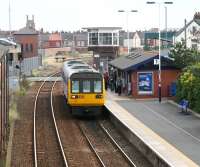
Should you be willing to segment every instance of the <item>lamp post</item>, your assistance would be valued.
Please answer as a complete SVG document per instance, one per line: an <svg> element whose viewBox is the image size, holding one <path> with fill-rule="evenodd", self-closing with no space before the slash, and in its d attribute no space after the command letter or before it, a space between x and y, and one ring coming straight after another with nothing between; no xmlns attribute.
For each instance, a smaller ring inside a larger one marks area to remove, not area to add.
<svg viewBox="0 0 200 167"><path fill-rule="evenodd" d="M158 31L159 35L159 43L158 41L159 47L159 62L158 77L158 92L159 102L161 102L162 98L161 89L162 87L161 80L162 82L161 77L161 42L160 44L161 40L161 36L160 25L160 7L162 3L167 4L173 4L173 2L169 2L169 1L164 2L160 3L162 2L148 1L147 4L158 4L159 10L159 15L158 13L159 17L159 33Z"/></svg>
<svg viewBox="0 0 200 167"><path fill-rule="evenodd" d="M131 11L127 10L126 11L124 10L118 10L119 14L120 13L126 12L127 13L126 17L127 25L127 45L128 49L127 52L129 56L130 51L130 47L129 34L129 29L128 26L129 28L128 23L128 16L129 12L133 12L134 13L138 12L138 10L129 10Z"/></svg>

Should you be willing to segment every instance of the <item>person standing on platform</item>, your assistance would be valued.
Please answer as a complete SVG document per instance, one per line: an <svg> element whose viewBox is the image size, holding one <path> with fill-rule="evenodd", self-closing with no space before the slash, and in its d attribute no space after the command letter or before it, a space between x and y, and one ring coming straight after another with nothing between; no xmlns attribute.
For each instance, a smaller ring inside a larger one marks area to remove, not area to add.
<svg viewBox="0 0 200 167"><path fill-rule="evenodd" d="M117 90L119 97L121 95L122 87L122 82L121 78L118 78L117 83Z"/></svg>
<svg viewBox="0 0 200 167"><path fill-rule="evenodd" d="M105 88L107 91L108 85L108 81L109 79L107 71L104 75L105 84Z"/></svg>

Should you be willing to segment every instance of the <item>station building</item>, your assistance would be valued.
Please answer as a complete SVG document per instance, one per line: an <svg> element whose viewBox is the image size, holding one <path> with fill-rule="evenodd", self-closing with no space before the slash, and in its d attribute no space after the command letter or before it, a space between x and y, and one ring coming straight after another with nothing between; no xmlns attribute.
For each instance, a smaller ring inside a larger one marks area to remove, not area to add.
<svg viewBox="0 0 200 167"><path fill-rule="evenodd" d="M158 65L154 65L155 60L159 58L158 53L154 52L145 52L139 51L141 52L136 52L131 54L127 56L120 57L116 59L109 62L109 75L113 80L114 85L120 77L122 81L122 92L128 95L132 95L135 98L158 98ZM175 90L174 84L179 75L181 71L173 65L173 61L168 57L161 55L161 69L162 97L167 97L174 96Z"/></svg>
<svg viewBox="0 0 200 167"><path fill-rule="evenodd" d="M92 27L88 28L82 28L85 29L88 31L88 51L93 51L93 64L94 68L98 70L103 73L109 72L108 71L108 62L114 59L118 56L119 44L119 30L121 30L121 28L119 27Z"/></svg>

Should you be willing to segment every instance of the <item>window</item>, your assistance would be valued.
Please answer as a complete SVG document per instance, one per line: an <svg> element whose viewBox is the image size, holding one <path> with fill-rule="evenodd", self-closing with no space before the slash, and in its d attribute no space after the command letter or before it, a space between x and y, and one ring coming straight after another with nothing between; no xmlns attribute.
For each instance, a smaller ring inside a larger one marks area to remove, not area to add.
<svg viewBox="0 0 200 167"><path fill-rule="evenodd" d="M98 33L89 33L89 45L98 45Z"/></svg>
<svg viewBox="0 0 200 167"><path fill-rule="evenodd" d="M33 46L34 45L30 44L30 51L33 52Z"/></svg>
<svg viewBox="0 0 200 167"><path fill-rule="evenodd" d="M102 90L102 86L101 81L94 81L94 92L96 93L100 93Z"/></svg>
<svg viewBox="0 0 200 167"><path fill-rule="evenodd" d="M21 44L21 52L25 51L24 50L23 44Z"/></svg>
<svg viewBox="0 0 200 167"><path fill-rule="evenodd" d="M27 42L25 46L25 51L28 52L29 50Z"/></svg>
<svg viewBox="0 0 200 167"><path fill-rule="evenodd" d="M113 33L113 45L117 45L118 43L118 34L117 33Z"/></svg>
<svg viewBox="0 0 200 167"><path fill-rule="evenodd" d="M90 92L90 86L91 88L90 83L90 81L86 80L84 81L83 82L83 93L87 93Z"/></svg>
<svg viewBox="0 0 200 167"><path fill-rule="evenodd" d="M102 45L112 45L112 33L99 33L99 44Z"/></svg>
<svg viewBox="0 0 200 167"><path fill-rule="evenodd" d="M72 93L79 93L79 81L72 81Z"/></svg>

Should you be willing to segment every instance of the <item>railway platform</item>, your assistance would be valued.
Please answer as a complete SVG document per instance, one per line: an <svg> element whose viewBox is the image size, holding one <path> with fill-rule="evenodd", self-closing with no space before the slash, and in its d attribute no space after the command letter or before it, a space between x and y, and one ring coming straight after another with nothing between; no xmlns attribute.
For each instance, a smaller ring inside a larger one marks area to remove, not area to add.
<svg viewBox="0 0 200 167"><path fill-rule="evenodd" d="M131 98L120 96L112 92L107 91L107 97L106 106L114 117L128 129L144 143L146 147L150 148L154 154L161 158L164 162L170 166L179 167L185 167L200 166L200 154L199 156L200 148L200 118L199 118L192 114L188 115L181 114L181 109L165 100L160 103L156 100L136 100ZM135 143L135 138L128 134L129 141L134 140ZM143 145L140 142L135 144L139 146L139 147ZM124 134L129 133L125 131ZM145 149L146 153L148 151ZM145 150L141 148L141 150Z"/></svg>

